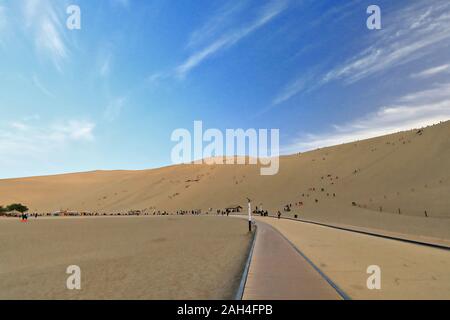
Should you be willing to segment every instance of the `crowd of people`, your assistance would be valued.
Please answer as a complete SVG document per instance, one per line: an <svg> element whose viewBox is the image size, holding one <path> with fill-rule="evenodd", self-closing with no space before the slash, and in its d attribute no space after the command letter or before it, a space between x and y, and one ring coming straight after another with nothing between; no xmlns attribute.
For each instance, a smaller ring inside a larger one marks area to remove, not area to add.
<svg viewBox="0 0 450 320"><path fill-rule="evenodd" d="M30 216L35 218L42 217L88 217L111 216L157 216L180 215L184 216L189 215L197 216L200 215L212 215L214 214L224 216L228 216L231 214L241 213L243 209L241 206L234 206L221 209L217 209L209 208L203 211L200 209L189 209L191 210L182 209L174 211L158 210L154 209L154 210L145 209L141 210L131 210L124 212L88 212L66 211L59 211L51 213L17 213L14 217L19 217L20 221L27 222ZM265 217L269 216L269 210L264 210L260 207L256 206L252 213L254 215ZM293 204L286 204L281 211L290 212ZM280 210L275 215L276 217L281 218L282 214ZM302 206L304 202L297 202L294 206Z"/></svg>

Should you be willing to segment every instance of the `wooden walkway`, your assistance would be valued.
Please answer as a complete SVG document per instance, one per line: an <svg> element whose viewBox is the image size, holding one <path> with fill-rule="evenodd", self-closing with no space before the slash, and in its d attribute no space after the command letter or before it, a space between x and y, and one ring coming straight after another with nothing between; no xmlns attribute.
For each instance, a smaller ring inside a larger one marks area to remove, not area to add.
<svg viewBox="0 0 450 320"><path fill-rule="evenodd" d="M335 289L277 230L265 223L258 221L257 224L258 229L256 237L256 241L244 290L243 299L246 300L333 300L342 299Z"/></svg>

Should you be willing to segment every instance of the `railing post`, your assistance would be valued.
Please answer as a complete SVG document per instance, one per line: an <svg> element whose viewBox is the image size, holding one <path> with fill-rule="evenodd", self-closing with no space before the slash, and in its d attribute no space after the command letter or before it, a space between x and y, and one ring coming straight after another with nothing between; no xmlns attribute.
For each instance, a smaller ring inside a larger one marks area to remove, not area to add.
<svg viewBox="0 0 450 320"><path fill-rule="evenodd" d="M251 200L247 198L248 202L248 220L249 232L251 232L252 215L251 212Z"/></svg>

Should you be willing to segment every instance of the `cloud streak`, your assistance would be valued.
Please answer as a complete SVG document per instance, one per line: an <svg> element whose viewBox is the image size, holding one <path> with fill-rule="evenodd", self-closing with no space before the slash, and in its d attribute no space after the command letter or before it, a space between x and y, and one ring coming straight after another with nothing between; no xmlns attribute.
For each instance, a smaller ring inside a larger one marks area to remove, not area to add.
<svg viewBox="0 0 450 320"><path fill-rule="evenodd" d="M380 35L373 45L366 49L356 57L351 59L342 65L337 67L326 74L323 79L324 83L334 80L343 79L349 83L355 82L372 75L386 71L394 67L405 64L418 59L431 52L435 52L443 44L441 43L450 40L450 16L448 13L450 9L450 5L447 1L425 6L424 8L423 3L400 12L390 22L390 26L385 30Z"/></svg>
<svg viewBox="0 0 450 320"><path fill-rule="evenodd" d="M209 40L228 27L230 27L238 15L247 6L247 1L243 0L244 1L229 2L217 9L205 23L199 28L193 31L190 36L188 41L187 48L194 48L202 45Z"/></svg>
<svg viewBox="0 0 450 320"><path fill-rule="evenodd" d="M351 142L411 129L418 128L450 119L450 83L445 83L426 90L415 92L399 98L393 105L378 108L378 110L363 117L341 125L334 125L332 131L324 134L307 134L302 136L283 148L282 153L292 153L300 151L304 151ZM438 97L435 93L439 93Z"/></svg>
<svg viewBox="0 0 450 320"><path fill-rule="evenodd" d="M13 157L33 156L39 154L46 154L72 143L79 142L88 142L94 140L94 133L95 123L88 121L71 120L46 126L30 121L25 120L23 121L15 121L6 126L0 127L0 160L9 160Z"/></svg>
<svg viewBox="0 0 450 320"><path fill-rule="evenodd" d="M104 114L104 118L108 121L113 121L117 119L120 115L124 107L126 102L126 98L124 97L120 97L111 100L105 109Z"/></svg>
<svg viewBox="0 0 450 320"><path fill-rule="evenodd" d="M61 71L63 62L68 59L70 53L66 43L64 35L65 25L60 22L60 17L58 16L54 7L54 2L46 0L27 0L23 2L22 10L26 28L29 33L33 34L35 47L38 52L50 59L58 70ZM65 9L61 11L65 14Z"/></svg>
<svg viewBox="0 0 450 320"><path fill-rule="evenodd" d="M32 80L33 84L45 95L51 98L53 98L55 97L53 93L49 91L46 87L40 80L36 75L33 75Z"/></svg>
<svg viewBox="0 0 450 320"><path fill-rule="evenodd" d="M259 29L268 23L284 11L288 6L288 0L280 0L278 1L272 1L263 7L257 18L252 22L239 28L234 29L219 36L218 38L201 49L195 52L182 63L175 68L175 73L177 77L182 78L186 76L190 71L215 54L232 46Z"/></svg>
<svg viewBox="0 0 450 320"><path fill-rule="evenodd" d="M422 1L392 13L385 13L384 29L371 33L369 45L343 63L335 65L327 73L317 74L313 77L302 75L286 85L276 96L273 100L274 105L280 104L299 94L317 89L325 84L340 80L344 84L348 85L370 77L388 72L397 67L416 61L429 54L437 54L450 43L450 3L446 1L439 1L431 3L427 1ZM443 70L429 70L424 76L429 76Z"/></svg>
<svg viewBox="0 0 450 320"><path fill-rule="evenodd" d="M412 74L411 77L416 78L428 78L434 76L438 74L447 73L450 71L450 64L444 64L446 65L442 65L430 68L422 71L418 73Z"/></svg>
<svg viewBox="0 0 450 320"><path fill-rule="evenodd" d="M99 75L104 78L109 76L111 71L112 59L112 53L108 53L102 60L99 69Z"/></svg>

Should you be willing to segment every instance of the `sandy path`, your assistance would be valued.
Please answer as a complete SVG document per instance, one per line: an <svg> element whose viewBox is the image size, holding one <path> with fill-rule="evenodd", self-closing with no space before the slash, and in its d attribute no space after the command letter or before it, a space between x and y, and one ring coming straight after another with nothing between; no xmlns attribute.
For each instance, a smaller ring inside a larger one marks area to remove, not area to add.
<svg viewBox="0 0 450 320"><path fill-rule="evenodd" d="M343 290L353 299L450 299L450 251L365 235L282 219L278 220L273 218L255 218L273 226L281 232ZM366 282L369 275L366 271L369 265L378 265L381 269L381 290L367 290Z"/></svg>
<svg viewBox="0 0 450 320"><path fill-rule="evenodd" d="M258 220L257 225L258 228L255 245L243 297L244 300L334 300L341 299L339 295L333 288L295 249L281 234L269 225Z"/></svg>
<svg viewBox="0 0 450 320"><path fill-rule="evenodd" d="M246 221L216 217L103 217L101 218L60 218L31 220L27 224L14 220L0 219L0 299L200 299L214 299L233 298L238 286L251 238L247 231ZM70 265L79 265L82 273L82 291L70 291L66 289L66 268Z"/></svg>

